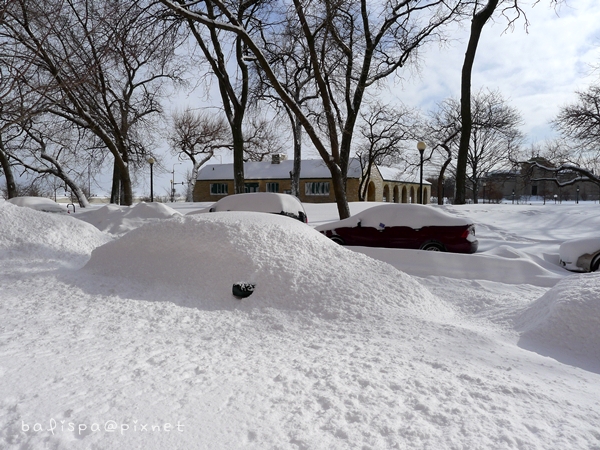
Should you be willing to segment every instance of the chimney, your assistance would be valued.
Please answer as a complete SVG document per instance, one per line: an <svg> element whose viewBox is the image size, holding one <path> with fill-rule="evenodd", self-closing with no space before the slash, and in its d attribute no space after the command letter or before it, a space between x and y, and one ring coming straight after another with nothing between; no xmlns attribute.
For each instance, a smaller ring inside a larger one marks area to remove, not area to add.
<svg viewBox="0 0 600 450"><path fill-rule="evenodd" d="M272 164L280 164L281 159L281 155L279 154L272 154Z"/></svg>

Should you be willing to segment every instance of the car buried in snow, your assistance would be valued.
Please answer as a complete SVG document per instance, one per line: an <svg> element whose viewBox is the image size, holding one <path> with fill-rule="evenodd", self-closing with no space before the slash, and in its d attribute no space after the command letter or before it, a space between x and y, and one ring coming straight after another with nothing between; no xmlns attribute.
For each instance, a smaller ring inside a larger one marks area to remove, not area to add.
<svg viewBox="0 0 600 450"><path fill-rule="evenodd" d="M559 262L561 266L570 271L585 272L596 272L600 270L600 237L594 237L590 238L581 238L568 240L562 243L559 248Z"/></svg>
<svg viewBox="0 0 600 450"><path fill-rule="evenodd" d="M287 216L298 220L304 223L308 222L307 214L300 200L295 196L288 194L268 192L255 192L253 193L247 193L231 195L224 197L216 202L209 210L209 212L236 211L251 211L277 214Z"/></svg>
<svg viewBox="0 0 600 450"><path fill-rule="evenodd" d="M341 245L375 247L418 249L430 251L443 251L461 253L473 253L477 251L478 241L475 236L475 227L472 221L448 214L432 206L413 204L383 204L365 210L346 219L318 226L315 229Z"/></svg>
<svg viewBox="0 0 600 450"><path fill-rule="evenodd" d="M27 196L22 196L20 197L16 197L6 200L9 202L17 206L26 207L40 211L51 213L66 214L70 211L67 206L58 203L48 198L41 197Z"/></svg>

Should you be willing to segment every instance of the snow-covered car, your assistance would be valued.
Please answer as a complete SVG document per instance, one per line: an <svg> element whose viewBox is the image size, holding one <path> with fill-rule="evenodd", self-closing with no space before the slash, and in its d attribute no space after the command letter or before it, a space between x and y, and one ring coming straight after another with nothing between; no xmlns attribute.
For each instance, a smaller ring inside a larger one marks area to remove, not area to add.
<svg viewBox="0 0 600 450"><path fill-rule="evenodd" d="M288 194L265 192L249 193L230 195L223 198L216 202L209 210L209 212L234 211L248 211L278 214L294 218L307 224L308 220L304 207L298 198Z"/></svg>
<svg viewBox="0 0 600 450"><path fill-rule="evenodd" d="M54 201L50 199L41 197L24 196L22 197L18 197L12 198L7 201L15 205L23 207L28 207L37 210L52 213L68 214L68 209L65 205L59 204Z"/></svg>
<svg viewBox="0 0 600 450"><path fill-rule="evenodd" d="M318 226L315 229L341 245L417 249L432 251L444 251L462 253L473 253L477 251L478 242L475 236L475 226L470 220L450 215L431 206L412 204L386 204L373 207L346 219Z"/></svg>
<svg viewBox="0 0 600 450"><path fill-rule="evenodd" d="M571 271L586 272L595 272L600 270L600 237L594 237L590 238L583 238L568 240L561 244L559 250L560 265L566 269Z"/></svg>

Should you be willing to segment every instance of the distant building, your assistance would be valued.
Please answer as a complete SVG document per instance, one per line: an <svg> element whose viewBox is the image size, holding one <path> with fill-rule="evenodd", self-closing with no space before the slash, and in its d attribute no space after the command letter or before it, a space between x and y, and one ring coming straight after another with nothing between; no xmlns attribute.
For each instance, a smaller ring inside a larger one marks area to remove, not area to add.
<svg viewBox="0 0 600 450"><path fill-rule="evenodd" d="M417 202L419 182L403 175L399 169L375 165L371 171L367 195L367 201L383 201L399 203L412 203ZM248 162L244 164L245 192L268 192L291 193L291 173L293 169L293 160L281 159L278 154L269 162ZM311 159L301 161L299 197L302 202L313 203L327 203L336 201L332 185L330 171L321 159ZM216 201L223 197L234 193L233 164L206 165L199 171L192 198L196 202L207 202ZM359 187L362 177L359 161L354 158L350 160L347 178L347 197L350 202L359 201ZM431 184L423 180L423 195L425 203L429 203Z"/></svg>
<svg viewBox="0 0 600 450"><path fill-rule="evenodd" d="M593 182L581 180L576 183L561 187L553 180L557 178L562 184L579 177L575 172L564 171L557 176L555 172L529 163L523 163L520 171L490 172L480 179L482 186L485 182L487 200L498 201L505 199L527 202L533 199L549 201L596 200L600 199L600 188ZM533 159L546 167L553 168L553 164L542 158ZM480 188L479 195L483 193Z"/></svg>

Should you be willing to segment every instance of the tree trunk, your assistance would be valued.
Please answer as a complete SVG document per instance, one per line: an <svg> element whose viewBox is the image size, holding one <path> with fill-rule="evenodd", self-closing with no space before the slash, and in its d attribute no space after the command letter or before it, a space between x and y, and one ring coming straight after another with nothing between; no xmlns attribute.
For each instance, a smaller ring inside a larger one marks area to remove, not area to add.
<svg viewBox="0 0 600 450"><path fill-rule="evenodd" d="M340 167L333 161L329 160L327 165L332 175L332 181L334 193L336 198L336 203L338 208L339 218L346 218L350 217L350 212L346 192L344 180Z"/></svg>
<svg viewBox="0 0 600 450"><path fill-rule="evenodd" d="M294 154L293 169L291 173L291 192L293 196L299 197L300 193L300 177L301 165L302 133L302 126L300 122L297 118L293 118L293 128L294 150Z"/></svg>
<svg viewBox="0 0 600 450"><path fill-rule="evenodd" d="M499 0L489 0L486 6L480 12L475 12L472 20L470 36L463 64L461 78L461 118L462 124L461 131L461 135L457 160L455 204L465 204L466 200L466 177L467 159L472 127L471 100L471 87L472 71L478 45L482 30L485 24L489 19L498 5Z"/></svg>
<svg viewBox="0 0 600 450"><path fill-rule="evenodd" d="M451 158L448 158L443 164L438 177L437 189L438 205L443 205L444 203L444 192L445 172L447 168L451 161Z"/></svg>
<svg viewBox="0 0 600 450"><path fill-rule="evenodd" d="M13 198L17 196L17 192L16 185L14 177L10 163L7 156L3 150L3 142L0 137L0 165L2 169L5 176L6 183L7 195L8 199Z"/></svg>
<svg viewBox="0 0 600 450"><path fill-rule="evenodd" d="M243 115L237 112L236 113L233 119L232 133L233 141L233 160L234 182L234 191L236 194L245 193L244 163L244 140L242 128L242 119Z"/></svg>
<svg viewBox="0 0 600 450"><path fill-rule="evenodd" d="M76 197L80 207L85 208L90 206L88 200L83 191L72 178L67 175L63 169L62 165L53 157L43 152L40 155L42 159L48 162L55 168L51 170L52 174L60 179L65 182L65 185L69 187L72 193Z"/></svg>
<svg viewBox="0 0 600 450"><path fill-rule="evenodd" d="M110 203L113 204L119 204L121 196L120 197L120 192L121 178L119 169L116 157L113 164L113 172L111 192Z"/></svg>

